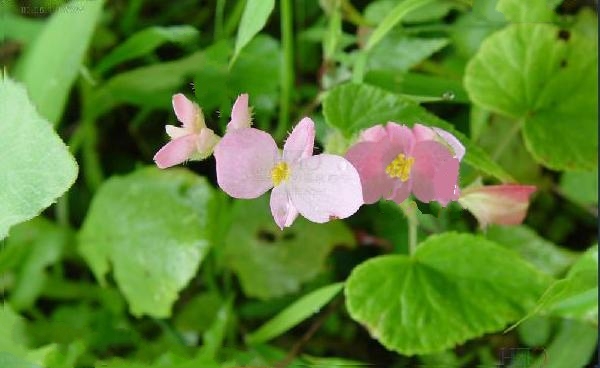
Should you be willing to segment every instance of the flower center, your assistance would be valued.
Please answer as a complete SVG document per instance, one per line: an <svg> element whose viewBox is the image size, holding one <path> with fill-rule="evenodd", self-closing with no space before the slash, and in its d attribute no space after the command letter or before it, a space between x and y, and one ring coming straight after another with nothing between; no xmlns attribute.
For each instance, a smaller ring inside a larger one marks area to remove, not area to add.
<svg viewBox="0 0 600 368"><path fill-rule="evenodd" d="M410 176L411 169L414 163L414 157L407 157L403 154L400 154L386 167L385 171L388 176L392 178L399 178L403 182L407 181Z"/></svg>
<svg viewBox="0 0 600 368"><path fill-rule="evenodd" d="M278 186L281 182L287 181L288 177L289 179L290 171L288 165L284 162L279 162L271 171L271 176L274 186Z"/></svg>

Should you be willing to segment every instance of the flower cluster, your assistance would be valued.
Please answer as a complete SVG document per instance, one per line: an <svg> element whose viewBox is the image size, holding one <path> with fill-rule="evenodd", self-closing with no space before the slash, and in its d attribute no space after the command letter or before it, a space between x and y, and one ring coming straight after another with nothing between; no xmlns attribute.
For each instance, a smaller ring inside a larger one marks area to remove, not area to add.
<svg viewBox="0 0 600 368"><path fill-rule="evenodd" d="M173 109L182 127L167 125L165 129L172 140L159 150L153 159L159 168L166 168L191 160L200 160L214 154L216 160L217 182L221 189L234 198L250 199L259 197L271 189L270 208L276 223L282 229L291 225L299 214L313 222L322 223L337 218L346 218L355 213L363 203L372 204L383 198L401 204L412 194L422 202L436 201L445 206L452 201L456 201L473 213L483 227L491 223L510 225L521 223L525 216L531 195L536 187L519 185L471 186L461 194L458 183L460 162L465 154L465 148L455 136L442 129L416 124L411 128L394 122L372 127L362 132L357 143L350 147L344 157L328 154L313 155L315 132L314 122L306 116L293 128L281 152L271 135L253 127L247 94L242 94L235 101L225 135L221 138L206 126L201 108L181 94L173 95Z"/></svg>

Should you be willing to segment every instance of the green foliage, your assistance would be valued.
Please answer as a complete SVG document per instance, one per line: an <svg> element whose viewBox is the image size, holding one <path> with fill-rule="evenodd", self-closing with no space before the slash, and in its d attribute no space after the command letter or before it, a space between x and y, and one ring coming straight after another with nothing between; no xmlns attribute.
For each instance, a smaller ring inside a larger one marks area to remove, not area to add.
<svg viewBox="0 0 600 368"><path fill-rule="evenodd" d="M198 32L195 28L185 25L183 26L159 27L156 26L147 28L134 34L104 57L96 66L96 70L100 73L105 72L115 66L125 61L140 57L149 53L165 43L169 42L174 43L178 43L183 45L192 43L198 39Z"/></svg>
<svg viewBox="0 0 600 368"><path fill-rule="evenodd" d="M274 8L275 2L274 0L247 0L246 3L238 31L236 39L234 55L232 60L235 61L239 55L241 51L265 25L270 15Z"/></svg>
<svg viewBox="0 0 600 368"><path fill-rule="evenodd" d="M257 330L246 336L246 341L250 344L264 343L280 335L312 315L319 310L341 291L344 283L337 283L323 287L308 294L299 299L266 323Z"/></svg>
<svg viewBox="0 0 600 368"><path fill-rule="evenodd" d="M448 233L429 238L419 246L413 257L394 255L374 258L358 266L351 274L345 290L348 310L352 318L365 325L371 335L389 349L408 355L438 352L475 337L500 329L528 312L549 282L548 278L537 272L528 264L519 259L516 255L481 237Z"/></svg>
<svg viewBox="0 0 600 368"><path fill-rule="evenodd" d="M42 116L55 125L60 121L70 90L82 68L85 54L91 40L95 26L102 13L103 0L90 1L78 0L65 5L62 9L53 14L21 60L17 74L18 79L24 83L34 104Z"/></svg>
<svg viewBox="0 0 600 368"><path fill-rule="evenodd" d="M313 224L302 218L297 219L293 227L281 231L273 221L266 196L265 198L249 201L238 201L233 205L232 212L231 227L225 240L224 258L226 263L238 276L245 295L266 299L298 291L302 283L311 280L322 270L327 256L335 245L351 246L355 243L352 235L344 224L338 221L325 224ZM249 212L254 215L248 217Z"/></svg>
<svg viewBox="0 0 600 368"><path fill-rule="evenodd" d="M6 237L11 226L32 218L49 206L74 183L79 168L67 148L46 120L39 115L29 99L25 87L4 76L0 82L0 117L0 147L10 147L8 153L0 162L0 203L0 240Z"/></svg>
<svg viewBox="0 0 600 368"><path fill-rule="evenodd" d="M575 32L565 34L557 27L548 24L526 23L511 25L489 37L467 67L465 78L465 86L474 102L488 109L506 115L523 122L523 133L526 145L537 161L552 169L563 170L593 170L597 165L597 58L586 51L595 49L594 42ZM578 121L574 128L568 121Z"/></svg>
<svg viewBox="0 0 600 368"><path fill-rule="evenodd" d="M127 299L132 314L139 316L145 314L160 318L168 317L179 292L195 274L210 245L212 218L211 202L213 198L212 190L203 179L181 169L164 172L154 168L148 168L123 177L116 177L109 180L101 187L92 204L79 235L79 249L101 284L106 284L105 277L112 263L115 281Z"/></svg>

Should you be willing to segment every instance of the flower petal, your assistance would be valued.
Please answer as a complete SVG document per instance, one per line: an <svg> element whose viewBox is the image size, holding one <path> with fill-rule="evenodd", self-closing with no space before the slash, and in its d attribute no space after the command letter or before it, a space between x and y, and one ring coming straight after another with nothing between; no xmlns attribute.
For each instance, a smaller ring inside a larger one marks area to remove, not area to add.
<svg viewBox="0 0 600 368"><path fill-rule="evenodd" d="M398 124L393 122L389 122L386 126L386 130L390 141L394 146L398 147L398 153L410 154L412 151L415 144L415 138L413 133L411 129L403 125Z"/></svg>
<svg viewBox="0 0 600 368"><path fill-rule="evenodd" d="M473 188L467 188L463 193L459 199L459 203L468 210L475 216L482 227L492 224L507 225L517 225L523 222L526 215L529 204L529 199L532 193L536 191L536 187L527 185L506 184L504 185L498 185L484 186Z"/></svg>
<svg viewBox="0 0 600 368"><path fill-rule="evenodd" d="M312 156L313 152L315 135L315 129L313 120L307 117L305 117L297 124L286 140L283 150L283 157L286 162L293 163L301 159Z"/></svg>
<svg viewBox="0 0 600 368"><path fill-rule="evenodd" d="M454 150L454 155L460 162L466 152L466 150L464 146L455 136L448 132L442 129L435 127L431 128Z"/></svg>
<svg viewBox="0 0 600 368"><path fill-rule="evenodd" d="M363 195L365 203L369 204L377 202L381 197L388 198L393 194L393 189L395 184L395 180L387 175L385 171L386 166L390 163L398 152L393 151L388 139L378 143L374 142L365 142L357 143L348 150L345 157L356 169L359 174L362 186Z"/></svg>
<svg viewBox="0 0 600 368"><path fill-rule="evenodd" d="M278 225L282 231L284 227L289 227L298 216L298 212L292 203L288 195L287 187L285 183L283 183L273 188L270 199L270 206L272 214L277 225Z"/></svg>
<svg viewBox="0 0 600 368"><path fill-rule="evenodd" d="M219 136L215 134L210 128L205 128L201 129L197 142L197 150L195 155L194 153L193 159L198 160L204 159L209 156L213 153L214 148L219 141Z"/></svg>
<svg viewBox="0 0 600 368"><path fill-rule="evenodd" d="M179 93L180 94L173 95L172 100L173 109L176 115L178 120L182 123L184 127L190 130L203 127L204 125L203 118L199 106L195 103L191 101L183 94ZM202 126L196 127L196 120L200 117L202 120Z"/></svg>
<svg viewBox="0 0 600 368"><path fill-rule="evenodd" d="M394 185L393 191L391 196L385 198L395 202L398 204L400 204L406 200L409 196L412 188L412 179L407 180L409 181L403 182L399 180L395 180Z"/></svg>
<svg viewBox="0 0 600 368"><path fill-rule="evenodd" d="M415 146L413 153L415 160L411 174L413 181L413 186L412 190L414 194L419 200L424 202L437 201L444 205L453 200L457 199L456 191L459 169L459 162L447 148L442 144L435 141L420 141Z"/></svg>
<svg viewBox="0 0 600 368"><path fill-rule="evenodd" d="M386 129L381 125L377 125L363 131L360 136L360 141L377 142L388 136Z"/></svg>
<svg viewBox="0 0 600 368"><path fill-rule="evenodd" d="M167 134L172 139L174 139L193 133L187 129L170 125L165 125L165 130Z"/></svg>
<svg viewBox="0 0 600 368"><path fill-rule="evenodd" d="M196 152L198 136L195 134L190 134L175 139L169 142L158 151L153 158L158 167L162 169L170 167L184 162L190 159L192 155Z"/></svg>
<svg viewBox="0 0 600 368"><path fill-rule="evenodd" d="M269 134L254 128L245 128L228 132L216 146L214 154L216 161L217 180L220 187L233 198L256 198L264 193L273 186L271 171L279 159L279 153L275 142Z"/></svg>
<svg viewBox="0 0 600 368"><path fill-rule="evenodd" d="M314 222L322 223L334 218L345 218L355 213L363 203L362 191L359 174L349 161L340 156L325 154L321 154L302 159L290 168L290 177L287 188L293 205L301 215Z"/></svg>
<svg viewBox="0 0 600 368"><path fill-rule="evenodd" d="M248 103L248 94L240 94L236 100L233 106L231 115L231 119L227 126L227 130L229 131L237 129L248 128L252 126L250 110Z"/></svg>

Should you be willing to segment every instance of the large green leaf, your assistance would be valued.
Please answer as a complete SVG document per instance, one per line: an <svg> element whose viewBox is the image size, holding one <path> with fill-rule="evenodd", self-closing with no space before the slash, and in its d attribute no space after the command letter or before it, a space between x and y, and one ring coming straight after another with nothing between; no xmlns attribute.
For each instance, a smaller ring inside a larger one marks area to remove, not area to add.
<svg viewBox="0 0 600 368"><path fill-rule="evenodd" d="M251 344L263 343L273 338L278 336L296 325L320 310L325 305L342 289L344 283L338 283L329 285L316 290L302 297L282 311L255 331L246 336L246 341Z"/></svg>
<svg viewBox="0 0 600 368"><path fill-rule="evenodd" d="M471 98L475 103L493 111L524 121L523 133L527 147L537 161L552 169L563 170L594 170L597 166L598 135L597 122L597 55L595 42L575 32L563 33L556 27L546 24L525 23L509 26L486 39L479 51L468 64L465 76L465 86Z"/></svg>
<svg viewBox="0 0 600 368"><path fill-rule="evenodd" d="M265 25L270 15L274 8L275 2L274 0L247 0L245 6L238 30L235 46L233 60L235 60L242 50Z"/></svg>
<svg viewBox="0 0 600 368"><path fill-rule="evenodd" d="M0 82L0 146L4 148L0 164L0 235L0 240L6 236L10 227L16 224L32 218L49 206L72 185L77 176L77 164L49 123L39 115L28 98L25 88L8 78L3 78Z"/></svg>
<svg viewBox="0 0 600 368"><path fill-rule="evenodd" d="M154 26L144 29L134 34L114 49L100 61L95 69L101 73L106 71L118 64L147 54L151 52L163 44L168 42L182 44L189 44L197 40L199 33L194 27L187 25L181 26L170 26L168 27Z"/></svg>
<svg viewBox="0 0 600 368"><path fill-rule="evenodd" d="M301 284L315 277L323 268L325 259L335 245L354 245L354 237L342 221L334 221L324 224L314 224L299 216L292 226L281 232L272 218L268 202L268 195L257 200L237 201L232 208L232 224L225 241L225 260L229 266L239 277L242 288L247 295L264 299L279 296L297 291Z"/></svg>
<svg viewBox="0 0 600 368"><path fill-rule="evenodd" d="M598 171L593 172L567 172L562 175L560 182L560 189L565 196L575 202L583 206L592 206L596 207L598 203Z"/></svg>
<svg viewBox="0 0 600 368"><path fill-rule="evenodd" d="M510 176L503 169L493 162L483 150L475 145L466 137L455 130L451 124L437 117L405 96L394 94L372 86L361 84L347 83L334 88L327 95L323 103L323 110L327 123L341 132L347 139L355 135L361 130L376 125L393 121L411 126L415 123L421 123L442 128L454 134L466 146L466 153L464 161L476 168L503 181L511 181Z"/></svg>
<svg viewBox="0 0 600 368"><path fill-rule="evenodd" d="M115 280L128 302L132 313L137 316L145 314L161 318L170 316L172 305L177 298L179 292L195 274L208 249L211 233L214 193L207 181L183 169L163 171L153 168L147 168L122 177L110 178L97 192L81 230L79 238L79 250L101 284L106 284L105 277L112 263Z"/></svg>
<svg viewBox="0 0 600 368"><path fill-rule="evenodd" d="M550 22L553 18L554 14L550 0L530 0L526 1L518 0L499 0L496 9L503 13L508 21L515 22Z"/></svg>
<svg viewBox="0 0 600 368"><path fill-rule="evenodd" d="M17 72L18 79L25 84L35 105L38 109L41 115L54 124L58 123L62 115L71 88L81 69L84 57L94 31L96 24L102 13L103 0L90 1L76 0L64 5L51 16L41 33L26 51Z"/></svg>
<svg viewBox="0 0 600 368"><path fill-rule="evenodd" d="M515 254L483 238L467 234L447 233L430 237L418 247L413 257L395 255L378 257L365 262L353 270L347 282L345 291L348 310L352 318L365 325L373 337L389 349L408 355L438 352L487 333L497 331L526 314L533 306L550 280L523 261Z"/></svg>

